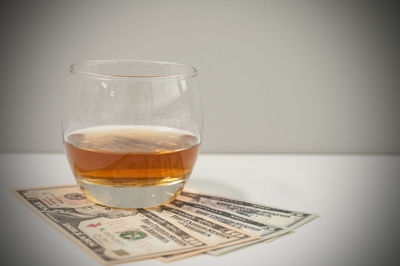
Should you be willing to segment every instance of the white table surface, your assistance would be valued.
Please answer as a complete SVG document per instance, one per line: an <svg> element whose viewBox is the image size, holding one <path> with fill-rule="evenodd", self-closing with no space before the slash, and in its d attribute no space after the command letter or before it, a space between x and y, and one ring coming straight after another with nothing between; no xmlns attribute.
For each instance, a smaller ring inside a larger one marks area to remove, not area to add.
<svg viewBox="0 0 400 266"><path fill-rule="evenodd" d="M268 204L279 207L318 213L320 217L296 230L297 231L270 243L262 243L238 250L218 257L202 255L171 263L170 265L241 265L383 265L394 264L400 258L399 239L400 209L399 205L400 171L400 156L335 156L323 155L319 156L295 155L215 155L201 154L187 187L200 191ZM9 189L13 187L45 186L75 183L64 154L0 154L1 191L0 195L1 217L1 253L3 265L99 265L93 259L71 241L63 236L16 199ZM166 265L158 260L147 260L125 264L128 265Z"/></svg>

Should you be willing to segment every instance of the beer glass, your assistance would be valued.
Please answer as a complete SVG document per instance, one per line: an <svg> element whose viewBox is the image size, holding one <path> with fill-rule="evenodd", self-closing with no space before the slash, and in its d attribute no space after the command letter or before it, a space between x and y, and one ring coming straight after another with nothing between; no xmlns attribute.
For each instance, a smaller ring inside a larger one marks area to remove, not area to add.
<svg viewBox="0 0 400 266"><path fill-rule="evenodd" d="M177 63L150 61L128 60L96 60L73 64L70 68L70 79L64 94L63 121L63 138L66 155L75 178L81 189L91 201L105 206L121 208L143 208L161 205L174 199L188 180L196 161L202 137L202 129L203 123L201 103L196 84L197 70L193 67Z"/></svg>

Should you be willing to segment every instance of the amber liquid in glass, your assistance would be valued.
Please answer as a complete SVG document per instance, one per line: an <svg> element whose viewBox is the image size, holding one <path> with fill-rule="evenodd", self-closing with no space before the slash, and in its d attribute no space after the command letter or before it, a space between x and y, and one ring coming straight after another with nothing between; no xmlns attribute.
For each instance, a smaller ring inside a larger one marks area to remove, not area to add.
<svg viewBox="0 0 400 266"><path fill-rule="evenodd" d="M73 132L65 138L65 147L68 160L78 183L92 184L104 186L131 187L162 186L178 182L186 182L194 166L199 150L199 139L189 132L160 126L99 126L84 129Z"/></svg>

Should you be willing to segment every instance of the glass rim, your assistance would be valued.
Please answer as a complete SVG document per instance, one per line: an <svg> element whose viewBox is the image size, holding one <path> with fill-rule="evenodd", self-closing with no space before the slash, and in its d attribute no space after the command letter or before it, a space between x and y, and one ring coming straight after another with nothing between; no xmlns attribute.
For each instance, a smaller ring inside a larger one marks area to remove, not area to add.
<svg viewBox="0 0 400 266"><path fill-rule="evenodd" d="M172 79L182 79L189 78L197 76L197 69L192 66L179 63L165 61L147 60L125 59L119 59L113 60L88 60L74 63L71 65L69 70L71 74L78 74L86 76L95 78L112 79L129 79L136 80L134 79L147 80ZM181 73L165 75L153 75L149 76L141 75L121 75L115 74L99 73L95 71L87 71L79 70L83 67L88 67L92 65L99 65L116 64L119 63L131 63L142 64L144 63L158 65L166 65L174 66L178 67L182 69Z"/></svg>

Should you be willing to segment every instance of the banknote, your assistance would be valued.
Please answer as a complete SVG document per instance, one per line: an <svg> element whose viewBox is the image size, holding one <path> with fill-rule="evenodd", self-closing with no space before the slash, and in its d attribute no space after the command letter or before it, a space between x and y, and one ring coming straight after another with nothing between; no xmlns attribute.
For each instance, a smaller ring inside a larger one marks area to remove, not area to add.
<svg viewBox="0 0 400 266"><path fill-rule="evenodd" d="M241 217L247 218L253 221L286 228L295 229L317 217L317 215L315 214L297 211L279 208L266 205L240 200L233 199L219 196L187 191L183 191L178 198L180 200L198 204L218 209L232 212Z"/></svg>
<svg viewBox="0 0 400 266"><path fill-rule="evenodd" d="M151 209L116 209L97 205L88 200L76 184L52 187L15 189L15 193L24 203L54 227L81 247L102 264L112 264L151 258L157 258L165 262L173 261L206 252L213 255L219 255L238 248L262 241L271 241L289 232L316 217L314 214L278 208L266 205L212 195L188 191L183 191L174 202Z"/></svg>
<svg viewBox="0 0 400 266"><path fill-rule="evenodd" d="M226 224L233 227L260 237L260 239L247 242L247 243L235 245L223 248L219 248L206 252L213 255L219 255L249 244L258 242L261 240L265 240L270 239L289 232L290 229L282 227L272 225L256 221L251 220L245 217L240 216L230 211L223 210L195 203L176 199L169 204L178 208L196 213L215 220L221 223Z"/></svg>
<svg viewBox="0 0 400 266"><path fill-rule="evenodd" d="M200 238L192 235L190 230L185 230L183 225L177 224L176 220L170 219L165 215L161 216L155 211L140 209L112 209L91 203L81 191L78 186L61 186L57 187L22 189L15 190L16 195L29 207L57 229L80 246L102 264L111 264L150 258L165 255L206 249L213 245L208 243L206 238Z"/></svg>
<svg viewBox="0 0 400 266"><path fill-rule="evenodd" d="M259 239L259 237L239 230L235 228L217 221L209 219L186 210L179 209L171 205L164 205L152 210L160 216L175 222L175 224L180 224L190 231L190 234L208 243L219 247L223 247L240 244L241 243ZM198 254L204 252L204 250L199 250L195 251L187 252L179 254L166 255L159 258L163 261L169 262Z"/></svg>

